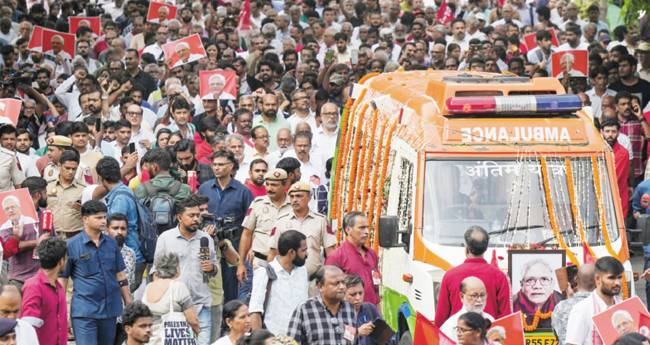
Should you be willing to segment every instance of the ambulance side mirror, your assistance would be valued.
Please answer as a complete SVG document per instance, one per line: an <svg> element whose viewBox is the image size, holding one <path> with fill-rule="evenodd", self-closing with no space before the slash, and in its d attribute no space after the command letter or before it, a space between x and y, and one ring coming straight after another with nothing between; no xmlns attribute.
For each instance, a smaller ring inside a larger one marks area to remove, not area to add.
<svg viewBox="0 0 650 345"><path fill-rule="evenodd" d="M379 232L379 245L384 248L408 247L408 243L409 239L410 231L399 231L399 225L397 216L381 216L379 220L378 228Z"/></svg>

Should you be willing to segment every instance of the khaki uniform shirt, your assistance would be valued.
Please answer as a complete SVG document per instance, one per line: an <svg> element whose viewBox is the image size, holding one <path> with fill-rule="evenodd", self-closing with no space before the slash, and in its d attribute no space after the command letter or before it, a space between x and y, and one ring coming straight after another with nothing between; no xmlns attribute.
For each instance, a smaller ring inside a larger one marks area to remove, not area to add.
<svg viewBox="0 0 650 345"><path fill-rule="evenodd" d="M11 151L4 148L0 147L0 192L2 192L14 190L14 185L22 184L25 179L24 172L18 166L18 160L14 151Z"/></svg>
<svg viewBox="0 0 650 345"><path fill-rule="evenodd" d="M292 210L290 203L290 199L287 194L284 202L279 209L273 202L268 195L256 197L251 204L242 225L245 228L253 231L252 250L263 255L268 255L269 251L269 238L279 214L283 214ZM258 269L260 258L254 257L252 265L253 270Z"/></svg>
<svg viewBox="0 0 650 345"><path fill-rule="evenodd" d="M52 209L54 215L54 227L57 233L75 232L83 230L84 225L80 212L72 208L72 204L78 199L82 199L83 189L89 185L84 182L74 179L71 185L67 187L62 186L59 179L49 181L47 188L47 208Z"/></svg>
<svg viewBox="0 0 650 345"><path fill-rule="evenodd" d="M309 276L315 273L322 265L321 248L328 248L336 245L337 241L335 233L327 223L326 217L310 210L305 219L301 222L295 214L293 210L289 211L291 212L280 215L277 219L274 230L271 233L269 241L269 248L278 249L278 240L282 233L288 230L295 230L301 232L307 237L308 255L305 266L307 268Z"/></svg>
<svg viewBox="0 0 650 345"><path fill-rule="evenodd" d="M91 173L92 179L91 183L84 179L84 181L90 184L99 184L99 179L96 170L97 163L103 158L103 155L97 152L87 149L85 153L80 157L80 163L82 163L89 167Z"/></svg>
<svg viewBox="0 0 650 345"><path fill-rule="evenodd" d="M80 161L77 170L75 177L78 180L84 182L88 185L96 184L93 181L93 177L91 169L87 165ZM45 167L43 171L43 175L44 179L49 182L54 181L58 181L59 177L59 168L57 164L50 162ZM100 181L94 181L97 183Z"/></svg>

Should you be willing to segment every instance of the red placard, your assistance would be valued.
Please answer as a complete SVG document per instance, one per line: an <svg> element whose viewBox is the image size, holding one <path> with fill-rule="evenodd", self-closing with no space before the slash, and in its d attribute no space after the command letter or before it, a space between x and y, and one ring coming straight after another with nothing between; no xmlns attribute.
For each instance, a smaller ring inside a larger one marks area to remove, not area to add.
<svg viewBox="0 0 650 345"><path fill-rule="evenodd" d="M524 37L525 44L529 51L537 47L538 45L535 40L536 36L536 33L532 33L525 36ZM556 36L555 32L556 31L552 28L547 31L551 32L552 36L552 46L557 47L555 48L559 47L559 43Z"/></svg>
<svg viewBox="0 0 650 345"><path fill-rule="evenodd" d="M42 48L44 53L48 55L55 56L58 54L62 54L64 59L72 59L75 54L75 34L62 33L57 31L47 29L43 29L42 34Z"/></svg>
<svg viewBox="0 0 650 345"><path fill-rule="evenodd" d="M592 319L603 341L603 345L611 345L621 336L627 333L634 332L639 332L641 328L646 327L643 331L645 332L649 325L645 318L643 325L640 321L641 315L650 316L643 303L637 295L604 311L592 317Z"/></svg>
<svg viewBox="0 0 650 345"><path fill-rule="evenodd" d="M200 95L202 100L213 100L217 99L224 100L232 100L236 99L236 71L199 71L200 83Z"/></svg>
<svg viewBox="0 0 650 345"><path fill-rule="evenodd" d="M38 223L38 217L31 197L27 188L0 193L0 202L3 212L0 212L0 229L5 229L13 227L14 224L31 224Z"/></svg>
<svg viewBox="0 0 650 345"><path fill-rule="evenodd" d="M32 35L28 44L28 49L39 52L42 52L42 33L43 27L38 26L34 26L33 30Z"/></svg>
<svg viewBox="0 0 650 345"><path fill-rule="evenodd" d="M170 67L172 68L196 61L206 56L206 53L204 47L198 34L194 34L194 35L169 43L163 45L162 47L165 55L165 59L171 59Z"/></svg>
<svg viewBox="0 0 650 345"><path fill-rule="evenodd" d="M70 21L70 33L76 33L77 29L81 26L85 26L90 28L97 36L101 36L101 26L100 17L68 17Z"/></svg>
<svg viewBox="0 0 650 345"><path fill-rule="evenodd" d="M17 126L17 123L22 103L22 100L12 99L0 99L0 124L10 123Z"/></svg>
<svg viewBox="0 0 650 345"><path fill-rule="evenodd" d="M487 338L494 342L497 345L506 345L506 339L509 344L524 344L525 342L523 325L521 312L517 312L502 318L494 321L487 333Z"/></svg>
<svg viewBox="0 0 650 345"><path fill-rule="evenodd" d="M168 21L176 18L178 9L176 6L171 5L163 3L155 2L150 2L150 4L147 16L147 21L155 23L167 24Z"/></svg>
<svg viewBox="0 0 650 345"><path fill-rule="evenodd" d="M572 50L568 51L558 52L552 54L552 65L553 77L560 79L564 78L564 73L567 72L574 77L584 77L588 76L588 51L584 50Z"/></svg>
<svg viewBox="0 0 650 345"><path fill-rule="evenodd" d="M456 343L452 340L447 337L443 332L428 319L418 312L416 318L416 322L414 335L413 340L413 344L443 345L455 345Z"/></svg>

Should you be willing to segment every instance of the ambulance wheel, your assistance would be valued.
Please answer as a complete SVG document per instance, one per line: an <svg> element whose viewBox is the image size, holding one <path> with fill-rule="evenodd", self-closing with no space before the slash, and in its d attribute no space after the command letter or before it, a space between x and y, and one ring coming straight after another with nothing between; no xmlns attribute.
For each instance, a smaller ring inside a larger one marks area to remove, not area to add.
<svg viewBox="0 0 650 345"><path fill-rule="evenodd" d="M413 342L411 334L409 330L406 330L402 335L399 342L399 345L413 345Z"/></svg>

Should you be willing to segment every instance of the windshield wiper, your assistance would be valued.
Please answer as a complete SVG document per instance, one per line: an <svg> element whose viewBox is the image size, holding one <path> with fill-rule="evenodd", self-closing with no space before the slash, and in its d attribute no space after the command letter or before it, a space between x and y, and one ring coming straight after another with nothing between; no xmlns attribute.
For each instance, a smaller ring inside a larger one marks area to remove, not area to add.
<svg viewBox="0 0 650 345"><path fill-rule="evenodd" d="M489 232L488 235L501 234L512 231L523 230L531 229L535 229L545 227L542 225L535 225L533 226L522 226L512 227L496 231Z"/></svg>

